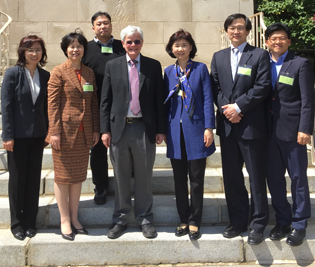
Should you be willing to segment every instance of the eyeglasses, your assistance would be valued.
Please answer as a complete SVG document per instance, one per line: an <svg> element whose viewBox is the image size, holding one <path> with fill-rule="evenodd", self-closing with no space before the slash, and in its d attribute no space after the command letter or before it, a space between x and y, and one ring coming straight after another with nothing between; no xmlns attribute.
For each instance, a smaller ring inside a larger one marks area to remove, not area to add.
<svg viewBox="0 0 315 267"><path fill-rule="evenodd" d="M242 32L245 31L246 27L242 26L238 27L230 27L227 29L231 32L235 32L237 29L238 32Z"/></svg>
<svg viewBox="0 0 315 267"><path fill-rule="evenodd" d="M36 53L37 54L42 52L42 49L35 49L37 50L33 49L28 49L25 51L29 54L33 54Z"/></svg>
<svg viewBox="0 0 315 267"><path fill-rule="evenodd" d="M289 38L287 37L273 37L269 38L269 40L271 43L275 43L278 39L279 42L284 42Z"/></svg>
<svg viewBox="0 0 315 267"><path fill-rule="evenodd" d="M135 41L128 40L130 41L126 41L127 46L128 45L132 45L133 42L135 45L140 45L141 44L141 40L133 40Z"/></svg>

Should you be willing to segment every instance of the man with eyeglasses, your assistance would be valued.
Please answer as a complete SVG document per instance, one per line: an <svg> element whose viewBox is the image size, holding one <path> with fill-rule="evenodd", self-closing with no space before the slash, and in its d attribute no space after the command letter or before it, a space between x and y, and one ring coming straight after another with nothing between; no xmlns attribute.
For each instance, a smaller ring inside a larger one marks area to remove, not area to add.
<svg viewBox="0 0 315 267"><path fill-rule="evenodd" d="M134 173L134 215L145 238L155 238L157 233L152 223L153 218L152 207L153 200L152 191L152 175L156 149L156 144L160 144L165 139L166 129L166 116L164 108L164 94L161 65L158 61L144 56L140 53L143 43L143 31L138 27L129 25L121 31L121 39L127 55L110 61L106 65L101 99L100 114L102 140L105 146L110 148L110 156L114 170L115 182L115 205L112 224L107 233L108 238L115 239L122 235L127 228L127 218L132 209L130 183L132 169Z"/></svg>
<svg viewBox="0 0 315 267"><path fill-rule="evenodd" d="M100 101L102 85L104 76L105 66L108 61L117 57L125 54L125 51L122 46L121 41L113 38L112 33L112 29L111 16L106 12L97 11L91 18L92 26L95 36L88 44L88 48L82 60L83 63L94 70L97 86L97 90L98 100ZM95 185L95 193L94 200L95 204L101 205L106 203L106 194L109 183L108 178L108 172L107 149L104 145L101 140L95 146L91 148L90 157L90 163L91 167L93 184Z"/></svg>
<svg viewBox="0 0 315 267"><path fill-rule="evenodd" d="M267 107L268 117L271 128L268 146L267 180L269 189L271 196L276 218L276 225L271 231L269 236L271 240L280 240L285 237L285 234L290 233L286 241L287 245L296 246L301 244L306 235L307 220L311 215L310 199L307 174L307 169L308 163L306 146L310 141L314 123L314 78L310 63L307 59L295 55L287 50L291 43L291 32L287 25L280 23L275 23L268 27L265 33L265 41L270 53L270 61L271 77L273 90L271 90ZM285 173L287 170L291 179L292 208L287 199Z"/></svg>
<svg viewBox="0 0 315 267"><path fill-rule="evenodd" d="M245 41L251 29L251 22L245 15L237 13L231 15L225 20L224 27L228 37L231 41L231 47L217 52L213 56L211 66L214 100L218 108L217 113L217 133L220 137L221 155L225 193L230 223L223 232L223 237L232 238L247 230L248 221L250 223L250 229L247 242L252 245L257 245L263 241L263 233L268 221L268 208L266 188L266 175L267 133L264 102L270 91L270 77L268 52L264 50L250 45ZM249 199L244 180L243 170L244 162L248 173L251 195L251 212L249 208Z"/></svg>

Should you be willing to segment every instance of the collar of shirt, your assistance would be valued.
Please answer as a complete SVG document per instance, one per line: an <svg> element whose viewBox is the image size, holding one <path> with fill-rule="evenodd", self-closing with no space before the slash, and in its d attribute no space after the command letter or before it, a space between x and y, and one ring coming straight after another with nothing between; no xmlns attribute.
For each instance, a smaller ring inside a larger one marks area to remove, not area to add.
<svg viewBox="0 0 315 267"><path fill-rule="evenodd" d="M108 46L108 47L112 46L112 45L114 41L114 39L112 35L111 38L107 43L104 44L102 43L101 42L95 35L94 40L95 42L102 45L103 46Z"/></svg>
<svg viewBox="0 0 315 267"><path fill-rule="evenodd" d="M140 53L135 60L137 61L136 67L137 67L139 73L140 71ZM129 73L131 65L130 61L131 59L127 53L126 55L126 59L128 63L128 73Z"/></svg>
<svg viewBox="0 0 315 267"><path fill-rule="evenodd" d="M247 41L246 41L237 47L235 47L231 44L230 48L231 48L232 51L234 48L238 48L240 54L243 53L244 49L247 44Z"/></svg>
<svg viewBox="0 0 315 267"><path fill-rule="evenodd" d="M287 51L277 59L279 60L277 61L273 60L272 57L271 53L269 54L270 58L270 63L275 63L275 65L281 65L281 67L288 53L288 51Z"/></svg>

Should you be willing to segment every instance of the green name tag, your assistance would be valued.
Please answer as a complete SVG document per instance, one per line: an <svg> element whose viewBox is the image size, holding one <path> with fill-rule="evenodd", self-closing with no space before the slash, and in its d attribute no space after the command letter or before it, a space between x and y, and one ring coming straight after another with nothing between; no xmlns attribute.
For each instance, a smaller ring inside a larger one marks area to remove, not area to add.
<svg viewBox="0 0 315 267"><path fill-rule="evenodd" d="M252 69L250 68L244 67L240 67L239 65L237 74L242 75L252 76L251 75L251 73Z"/></svg>
<svg viewBox="0 0 315 267"><path fill-rule="evenodd" d="M113 53L113 51L112 47L108 47L102 46L102 53Z"/></svg>
<svg viewBox="0 0 315 267"><path fill-rule="evenodd" d="M289 77L281 75L279 77L279 82L284 84L291 85L292 87L294 80L294 78Z"/></svg>
<svg viewBox="0 0 315 267"><path fill-rule="evenodd" d="M183 91L181 90L179 90L177 94L178 96L182 96Z"/></svg>
<svg viewBox="0 0 315 267"><path fill-rule="evenodd" d="M87 85L83 85L83 91L86 92L93 92L93 85L91 85L85 84Z"/></svg>

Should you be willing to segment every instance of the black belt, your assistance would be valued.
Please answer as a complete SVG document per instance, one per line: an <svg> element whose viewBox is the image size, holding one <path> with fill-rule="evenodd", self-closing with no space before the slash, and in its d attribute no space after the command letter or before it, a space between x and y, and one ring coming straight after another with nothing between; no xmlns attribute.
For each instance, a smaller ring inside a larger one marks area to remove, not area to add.
<svg viewBox="0 0 315 267"><path fill-rule="evenodd" d="M142 121L142 117L128 117L130 118L126 118L126 122L128 123L132 123L141 122Z"/></svg>

